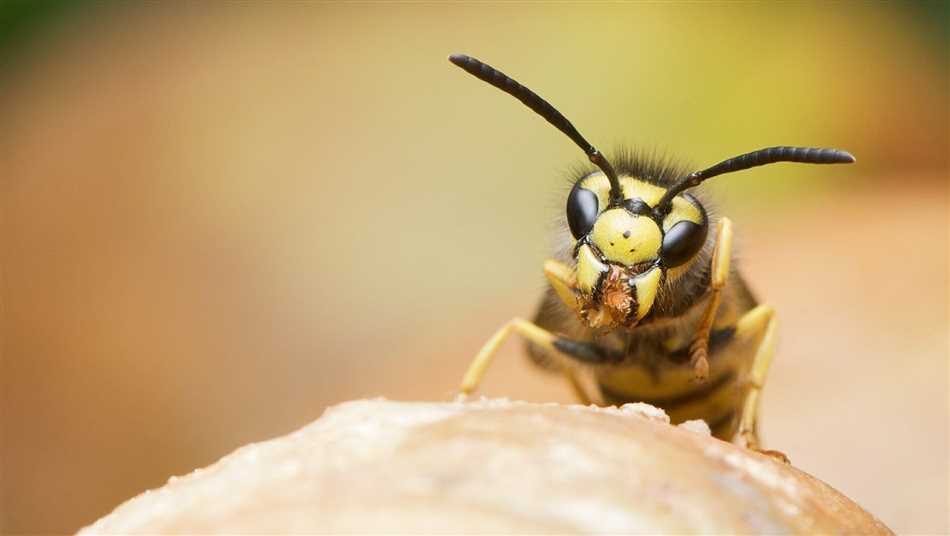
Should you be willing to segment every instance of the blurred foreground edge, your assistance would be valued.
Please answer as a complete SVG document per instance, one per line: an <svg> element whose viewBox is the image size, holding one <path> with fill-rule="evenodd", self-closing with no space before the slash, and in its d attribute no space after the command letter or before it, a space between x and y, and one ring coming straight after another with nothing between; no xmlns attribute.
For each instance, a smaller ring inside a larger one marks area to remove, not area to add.
<svg viewBox="0 0 950 536"><path fill-rule="evenodd" d="M757 533L892 534L888 528L854 502L822 482L790 466L711 437L702 422L671 426L663 411L640 403L612 409L483 399L475 402L439 403L368 400L347 402L328 409L320 419L289 435L240 448L218 462L135 497L79 533L84 534L110 533L313 532L444 532L489 533L542 532L575 533Z"/></svg>

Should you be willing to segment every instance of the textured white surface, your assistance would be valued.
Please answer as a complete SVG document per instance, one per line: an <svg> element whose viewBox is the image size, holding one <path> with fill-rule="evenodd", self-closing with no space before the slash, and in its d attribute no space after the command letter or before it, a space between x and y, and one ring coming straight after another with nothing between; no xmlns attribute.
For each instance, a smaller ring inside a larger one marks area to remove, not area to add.
<svg viewBox="0 0 950 536"><path fill-rule="evenodd" d="M467 403L407 403L373 400L346 403L329 409L321 419L285 437L243 447L208 468L201 469L126 502L81 533L344 532L621 532L625 533L770 532L882 532L886 529L848 500L821 483L792 468L710 437L707 428L696 422L673 428L662 411L643 404L606 408L484 400Z"/></svg>

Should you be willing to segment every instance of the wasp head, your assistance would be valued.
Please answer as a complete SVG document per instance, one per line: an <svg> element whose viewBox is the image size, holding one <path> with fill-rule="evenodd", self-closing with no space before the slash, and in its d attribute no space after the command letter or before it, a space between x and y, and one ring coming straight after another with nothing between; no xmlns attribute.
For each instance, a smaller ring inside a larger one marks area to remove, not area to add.
<svg viewBox="0 0 950 536"><path fill-rule="evenodd" d="M627 174L619 176L620 195L613 195L611 183L604 173L598 172L585 176L576 182L567 200L567 220L575 241L573 249L580 316L590 327L633 327L651 312L659 288L666 278L668 270L684 265L697 255L706 241L709 225L705 210L696 198L688 194L675 196L665 209L659 205L667 189Z"/></svg>

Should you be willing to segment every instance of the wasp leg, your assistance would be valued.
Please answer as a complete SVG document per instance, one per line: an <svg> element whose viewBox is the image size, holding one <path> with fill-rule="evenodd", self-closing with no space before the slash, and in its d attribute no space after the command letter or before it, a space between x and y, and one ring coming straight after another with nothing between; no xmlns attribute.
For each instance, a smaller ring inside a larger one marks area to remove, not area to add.
<svg viewBox="0 0 950 536"><path fill-rule="evenodd" d="M556 351L554 344L556 336L528 321L520 318L514 318L497 331L483 346L469 366L463 378L459 393L464 396L472 393L478 386L491 364L494 357L501 345L513 331L518 333L533 343L549 351Z"/></svg>
<svg viewBox="0 0 950 536"><path fill-rule="evenodd" d="M470 394L477 388L501 345L514 331L532 343L550 352L562 354L583 362L594 363L616 363L623 359L622 353L605 349L594 343L574 340L556 335L524 319L514 318L497 331L484 345L468 367L460 387L460 395L465 396ZM579 392L579 398L583 401L591 401L590 397L585 393L576 377L568 377L572 387Z"/></svg>
<svg viewBox="0 0 950 536"><path fill-rule="evenodd" d="M555 335L531 322L516 317L496 332L485 344L468 367L460 388L460 393L462 397L472 393L478 386L488 369L496 352L511 333L516 332L532 343L548 351L573 357L581 361L597 363L615 361L621 357L592 343L576 341ZM544 265L544 273L554 291L562 302L575 313L579 308L573 272L567 265L555 260L547 260ZM564 372L567 380L578 399L585 405L589 405L592 400L573 369L566 368Z"/></svg>
<svg viewBox="0 0 950 536"><path fill-rule="evenodd" d="M690 363L693 367L696 379L704 382L708 377L709 368L708 359L708 349L710 334L720 302L722 290L728 279L731 255L732 237L732 224L728 218L722 217L718 223L716 240L711 263L710 297L702 317L694 339L690 345Z"/></svg>
<svg viewBox="0 0 950 536"><path fill-rule="evenodd" d="M570 369L565 369L564 373L565 373L567 380L580 404L589 406L593 403L592 400L575 372Z"/></svg>
<svg viewBox="0 0 950 536"><path fill-rule="evenodd" d="M761 394L775 351L777 322L774 317L774 311L770 306L759 305L741 317L736 326L736 337L741 340L760 340L756 348L746 387L746 391L741 407L737 435L749 449L758 451L789 464L788 458L777 450L762 450L757 428L758 414Z"/></svg>
<svg viewBox="0 0 950 536"><path fill-rule="evenodd" d="M575 312L579 309L575 287L575 278L571 269L563 263L555 260L547 260L544 265L544 274L555 293L564 304L571 310ZM565 367L564 373L568 382L579 401L584 405L590 405L592 401L574 370Z"/></svg>
<svg viewBox="0 0 950 536"><path fill-rule="evenodd" d="M572 311L577 312L579 308L575 283L575 277L572 270L566 265L556 260L547 260L544 264L544 273L550 284L561 301Z"/></svg>

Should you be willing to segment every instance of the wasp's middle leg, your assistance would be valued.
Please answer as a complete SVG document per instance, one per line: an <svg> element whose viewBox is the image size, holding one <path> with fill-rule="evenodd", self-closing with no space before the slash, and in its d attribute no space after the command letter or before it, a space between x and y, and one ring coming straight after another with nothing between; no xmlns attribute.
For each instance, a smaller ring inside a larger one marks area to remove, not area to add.
<svg viewBox="0 0 950 536"><path fill-rule="evenodd" d="M735 335L737 339L752 342L757 342L753 359L743 391L740 408L739 427L736 436L749 448L763 453L789 464L788 457L779 451L762 449L757 428L761 394L770 366L775 354L776 332L777 325L772 307L765 305L759 305L744 315L738 322Z"/></svg>

